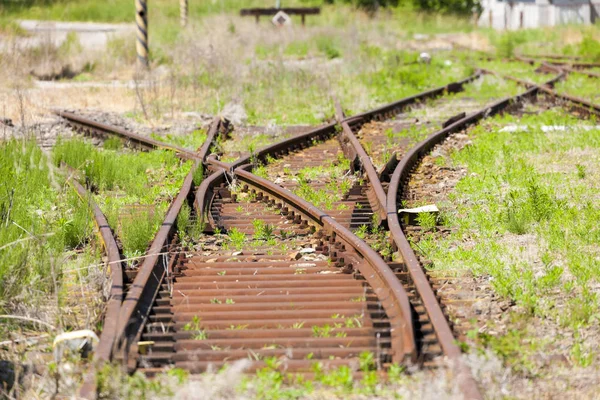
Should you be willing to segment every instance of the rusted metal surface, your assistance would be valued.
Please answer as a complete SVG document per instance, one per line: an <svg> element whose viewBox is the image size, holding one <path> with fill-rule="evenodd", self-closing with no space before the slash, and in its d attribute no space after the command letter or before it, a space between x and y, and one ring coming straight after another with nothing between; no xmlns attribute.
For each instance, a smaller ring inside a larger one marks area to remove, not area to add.
<svg viewBox="0 0 600 400"><path fill-rule="evenodd" d="M118 354L132 369L139 368L150 376L166 365L176 365L194 372L202 372L211 366L218 367L234 359L247 357L249 350L268 357L288 354L287 347L295 354L286 365L291 371L309 371L311 362L302 358L311 353L333 366L350 364L361 351L377 351L383 362L418 362L419 349L415 337L414 314L426 313L444 354L455 359L468 398L481 398L468 371L458 360L459 350L443 328L449 326L434 296L433 303L438 307L439 315L431 304L432 289L411 264L416 260L408 242L394 238L406 262L406 273L402 264L385 262L367 243L357 238L349 229L350 219L342 213L335 217L306 202L282 187L248 172L250 157L244 157L229 165L207 156L214 138L228 129L225 122L215 118L200 154L195 156L197 167L201 159L212 172L195 191L194 208L197 216L207 223L206 231L237 229L246 236L254 234L253 219L261 218L277 232L287 230L304 246L315 246L311 252L330 261L314 261L309 273L293 273L297 261L267 245L232 253L220 248L202 254L190 254L185 257L164 259L157 254L165 251L173 234L175 219L192 186L192 174L188 175L182 191L172 205L124 301L119 322ZM382 186L366 152L351 130L372 119L384 119L423 99L461 90L464 84L480 76L480 72L465 80L416 95L355 117L345 118L338 107L337 117L342 126L342 134L351 150L347 156L359 160L370 184ZM254 154L257 160L265 161L268 156L280 158L328 141L338 133L334 122L267 147ZM539 89L534 87L521 96L504 99L477 113L448 120L432 143L465 126L503 109L521 98L535 94ZM320 338L310 337L310 329L331 322L331 314L350 314L362 310L360 327L345 328L339 337ZM388 218L394 219L401 232L395 212L390 212L390 197L382 190L375 197ZM256 199L242 204L227 185L234 180ZM194 340L187 329L194 316L201 318L202 340ZM404 285L419 294L422 306L412 305ZM395 165L392 161L381 170L388 177ZM277 329L282 324L295 324L306 327ZM400 163L391 180L397 179L398 168L407 168ZM292 311L289 306L290 300L299 305ZM261 367L261 362L254 362L250 370ZM139 342L148 343L149 349L138 347ZM239 330L226 328L236 325L245 327ZM359 296L359 301L348 301Z"/></svg>
<svg viewBox="0 0 600 400"><path fill-rule="evenodd" d="M416 346L414 340L410 304L404 289L388 266L375 251L351 232L322 211L290 192L262 178L258 177L238 167L234 172L240 179L281 199L315 221L319 221L322 226L329 235L333 234L350 246L363 257L366 263L359 262L358 267L365 278L374 290L383 306L390 321L392 340L393 362L403 362L408 356L412 361L416 360Z"/></svg>
<svg viewBox="0 0 600 400"><path fill-rule="evenodd" d="M65 165L70 174L68 182L75 190L78 195L90 208L93 213L95 226L100 240L105 250L109 272L110 289L105 311L102 332L94 352L94 360L99 363L110 362L112 357L112 349L116 335L117 322L124 293L124 285L123 264L116 240L105 216L97 204L93 199L91 193L86 190L74 176L76 171L72 168ZM95 398L96 387L95 378L93 370L84 378L84 384L80 387L79 394L82 398Z"/></svg>
<svg viewBox="0 0 600 400"><path fill-rule="evenodd" d="M569 60L570 61L552 59L544 60L534 59L526 57L520 56L515 56L514 58L519 61L526 62L532 64L538 63L542 61L543 62L554 65L562 67L564 66L569 67L575 69L586 69L600 67L600 63L590 62L580 62Z"/></svg>
<svg viewBox="0 0 600 400"><path fill-rule="evenodd" d="M114 340L116 324L116 318L119 312L124 290L123 267L120 253L114 236L105 216L93 199L91 193L86 190L73 175L74 169L67 167L71 174L68 180L69 184L74 188L81 199L89 206L93 213L95 225L106 254L110 277L110 294L107 302L103 328L99 343L95 350L94 355L96 359L104 361L110 361L112 345Z"/></svg>
<svg viewBox="0 0 600 400"><path fill-rule="evenodd" d="M211 125L205 143L193 157L196 161L184 181L182 188L168 209L165 219L152 242L131 286L124 299L117 325L117 337L114 350L122 360L126 362L131 370L136 368L138 350L137 343L163 281L169 272L169 267L176 259L164 253L169 249L176 227L176 220L181 208L189 196L193 186L193 177L196 170L201 164L201 160L205 159L211 146L220 134L226 134L227 129L222 129L226 123L217 117Z"/></svg>
<svg viewBox="0 0 600 400"><path fill-rule="evenodd" d="M197 217L201 218L202 222L206 224L205 231L213 231L217 226L210 212L208 212L213 201L215 192L214 192L213 188L218 186L225 182L225 170L221 169L205 178L201 184L197 189L194 200L194 207Z"/></svg>
<svg viewBox="0 0 600 400"><path fill-rule="evenodd" d="M168 209L165 219L148 250L133 282L124 299L117 325L117 338L115 351L119 357L127 363L130 370L136 367L137 342L144 324L147 319L158 290L168 272L168 266L171 260L167 253L176 228L176 219L182 206L188 197L193 184L193 173L200 164L198 160L186 177L181 190Z"/></svg>
<svg viewBox="0 0 600 400"><path fill-rule="evenodd" d="M346 118L346 120L352 127L354 123L362 120L364 122L374 119L379 120L388 119L396 115L407 107L423 100L437 97L442 95L445 93L455 93L461 91L464 85L473 81L481 76L481 74L478 70L476 73L460 81L449 83L449 84L413 95L366 112L362 113Z"/></svg>
<svg viewBox="0 0 600 400"><path fill-rule="evenodd" d="M555 69L561 73L556 77L546 82L542 86L531 82L507 75L497 74L490 71L486 71L500 76L506 79L514 81L528 88L535 88L541 92L543 92L555 98L569 103L571 107L585 114L593 114L600 118L600 105L595 104L585 99L558 92L550 88L557 82L557 81L564 78L566 73L562 72L563 67Z"/></svg>
<svg viewBox="0 0 600 400"><path fill-rule="evenodd" d="M92 132L102 136L111 135L116 135L125 141L125 143L134 147L148 150L161 149L172 150L179 154L183 159L192 160L196 159L196 154L192 151L178 146L172 145L141 135L113 126L97 122L87 118L65 111L55 111L57 115L67 120L70 124L78 129L88 133Z"/></svg>
<svg viewBox="0 0 600 400"><path fill-rule="evenodd" d="M213 120L210 125L207 135L206 139L201 147L198 151L197 155L204 163L210 152L211 148L215 143L218 137L226 138L229 134L231 127L230 121L217 115Z"/></svg>
<svg viewBox="0 0 600 400"><path fill-rule="evenodd" d="M440 305L416 256L402 229L398 216L398 197L401 192L402 184L407 180L418 161L436 145L445 139L448 135L460 131L484 118L502 111L511 105L533 96L539 91L541 87L535 86L520 95L503 99L479 111L469 115L457 121L434 133L411 149L400 161L391 178L387 199L388 225L394 241L402 257L407 269L427 311L445 355L455 364L459 374L459 382L462 391L466 398L478 399L482 397L469 370L460 359L461 352L455 342L454 336ZM552 83L564 76L560 75L546 83Z"/></svg>
<svg viewBox="0 0 600 400"><path fill-rule="evenodd" d="M235 228L251 236L253 218L262 218L277 229L285 229L303 246L314 245L310 253L320 256L319 261L304 261L300 258L290 258L272 246L243 248L233 256L223 250L206 255L185 256L176 268L172 298L167 293L154 310L152 323L168 328L168 333L158 328L144 333L143 340L153 342L150 353L141 357L144 372L152 374L160 363L168 363L196 372L202 372L210 366L218 367L237 358L247 358L249 354L268 355L287 355L292 358L283 362L287 371L308 372L316 360L330 366L353 364L362 351L370 351L392 362L403 362L414 359L416 354L412 328L410 304L402 286L387 265L371 248L321 210L274 184L246 171L248 165L235 169L233 175L257 200L250 203L238 203L228 189L216 179L212 183L212 192L218 199L213 201L220 227L227 230ZM198 330L202 332L202 340L193 340L192 333L183 328L194 318L198 317ZM315 329L335 325L335 335L315 336ZM360 321L358 326L344 325L344 319L352 316ZM263 362L253 362L250 371L262 366ZM242 329L226 329L232 325Z"/></svg>
<svg viewBox="0 0 600 400"><path fill-rule="evenodd" d="M567 66L562 66L561 69L567 72L572 73L585 75L591 78L600 78L600 74L584 70L583 69L579 70L571 68Z"/></svg>
<svg viewBox="0 0 600 400"><path fill-rule="evenodd" d="M379 177L369 157L361 144L354 134L347 121L344 121L345 115L339 102L336 102L335 108L336 110L336 118L341 125L342 129L342 134L340 138L342 142L348 142L360 161L360 165L363 170L369 185L369 189L374 193L374 196L369 196L371 207L377 214L381 223L387 219L385 206L386 202L386 195L379 179Z"/></svg>
<svg viewBox="0 0 600 400"><path fill-rule="evenodd" d="M409 106L424 100L442 95L447 92L452 93L462 90L463 85L472 81L481 76L480 71L460 81L452 83L411 96L402 99L377 108L373 110L352 116L344 119L353 129L355 124L363 123L372 119L384 119L394 115L400 112ZM258 161L265 161L267 155L271 156L275 156L279 153L286 154L294 150L304 148L310 146L313 141L318 141L332 137L337 134L336 127L337 123L328 123L296 136L273 144L260 149L255 155ZM250 155L239 159L230 164L230 168L233 169L250 162Z"/></svg>

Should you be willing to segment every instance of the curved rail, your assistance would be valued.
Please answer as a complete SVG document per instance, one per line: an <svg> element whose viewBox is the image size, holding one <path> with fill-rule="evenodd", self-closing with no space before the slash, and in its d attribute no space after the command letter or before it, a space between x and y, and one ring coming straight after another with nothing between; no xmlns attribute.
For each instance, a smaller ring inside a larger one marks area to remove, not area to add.
<svg viewBox="0 0 600 400"><path fill-rule="evenodd" d="M156 297L156 293L163 280L168 274L171 266L175 262L175 258L171 258L162 252L168 249L176 228L176 219L193 186L193 174L200 164L197 160L191 170L186 177L181 190L168 209L165 219L150 246L134 280L123 302L117 325L117 338L115 342L115 351L122 359L126 361L130 369L135 369L135 358L129 357L131 353L137 353L137 340L141 334L144 322L148 317L152 304Z"/></svg>
<svg viewBox="0 0 600 400"><path fill-rule="evenodd" d="M67 120L72 125L84 130L96 132L102 135L108 134L117 136L142 148L150 150L157 149L163 149L175 151L184 159L193 160L198 156L195 153L187 149L173 145L125 130L121 128L97 122L70 112L64 111L55 111L55 114Z"/></svg>
<svg viewBox="0 0 600 400"><path fill-rule="evenodd" d="M403 182L407 180L418 161L434 147L452 133L462 130L484 118L502 111L512 104L534 95L541 89L536 86L519 95L503 99L485 108L467 116L434 133L411 149L402 159L396 168L391 178L387 199L388 224L393 240L401 255L408 271L429 315L445 355L456 364L460 374L460 386L466 397L474 399L482 397L469 370L462 362L460 358L461 351L455 343L454 336L440 305L417 258L401 227L398 215L397 199ZM561 79L562 75L552 79L549 83Z"/></svg>
<svg viewBox="0 0 600 400"><path fill-rule="evenodd" d="M111 351L115 336L116 321L119 314L121 302L123 298L124 285L122 259L117 244L107 220L105 216L90 194L71 173L68 179L69 184L73 187L82 201L86 202L93 212L96 229L107 256L107 262L110 272L110 277L111 281L109 294L109 298L107 302L105 316L105 323L101 334L99 343L94 352L95 358L102 361L110 361L111 357ZM68 167L69 171L74 171L72 168Z"/></svg>
<svg viewBox="0 0 600 400"><path fill-rule="evenodd" d="M371 207L378 214L380 223L387 219L385 207L386 201L386 195L379 179L379 177L372 163L370 158L353 132L345 118L341 105L336 101L336 118L341 125L342 129L342 136L340 139L341 143L349 142L354 152L357 156L364 171L373 194L368 196Z"/></svg>
<svg viewBox="0 0 600 400"><path fill-rule="evenodd" d="M329 234L333 234L339 241L340 239L353 248L363 257L366 263L358 263L357 267L374 290L390 320L392 341L392 360L397 363L404 362L408 357L411 361L416 361L416 346L414 337L410 305L407 294L393 272L374 250L327 214L289 191L267 180L254 175L246 170L248 166L235 169L234 174L238 179L280 199L321 226Z"/></svg>
<svg viewBox="0 0 600 400"><path fill-rule="evenodd" d="M558 66L567 66L575 69L580 68L584 69L591 68L600 67L600 63L590 62L577 62L554 60L545 60L544 62ZM516 60L533 64L543 61L530 58L519 56L515 56Z"/></svg>
<svg viewBox="0 0 600 400"><path fill-rule="evenodd" d="M206 159L210 148L220 135L227 134L229 125L228 120L217 117L213 120L204 143L194 156L195 162L185 179L180 191L168 209L166 216L160 228L155 236L132 284L124 299L116 328L117 334L114 351L127 362L131 370L135 368L135 357L128 357L133 353L137 353L137 340L140 336L144 323L148 316L160 285L165 277L169 275L170 268L176 260L175 257L170 258L162 252L168 248L175 232L177 216L192 190L195 171L202 165L200 161Z"/></svg>
<svg viewBox="0 0 600 400"><path fill-rule="evenodd" d="M106 310L104 314L104 325L100 335L99 342L94 352L94 359L101 363L106 362L110 362L112 358L112 350L116 335L117 322L124 293L123 262L114 236L105 216L90 194L80 182L73 176L76 170L65 164L70 175L67 181L74 189L82 201L86 202L93 212L95 225L107 257L107 262L110 272L110 284L109 297L106 306ZM86 374L83 383L79 390L79 395L84 398L92 398L96 390L95 376L93 372Z"/></svg>
<svg viewBox="0 0 600 400"><path fill-rule="evenodd" d="M351 126L358 121L367 122L376 118L383 119L398 113L407 107L423 100L439 96L446 92L453 93L460 91L464 85L480 77L482 73L478 72L460 81L451 83L413 95L374 109L345 119ZM336 129L337 123L328 123L303 134L273 144L265 147L257 152L254 156L258 161L264 161L268 155L275 155L282 154L294 149L301 148L310 144L312 140L318 140L332 137L337 133ZM237 160L230 165L231 170L250 162L251 156L246 156Z"/></svg>
<svg viewBox="0 0 600 400"><path fill-rule="evenodd" d="M565 66L561 66L561 69L567 72L572 73L578 74L585 75L591 78L600 78L600 74L591 72L590 71L580 70L575 69Z"/></svg>
<svg viewBox="0 0 600 400"><path fill-rule="evenodd" d="M593 114L600 117L600 106L589 101L578 97L557 92L549 87L553 86L560 79L564 78L565 74L562 67L560 68L548 66L556 71L560 71L560 74L555 78L546 82L542 86L531 82L507 75L500 74L490 71L486 71L486 73L490 73L515 82L528 88L537 88L538 90L558 99L565 101L571 104L571 106L586 114Z"/></svg>

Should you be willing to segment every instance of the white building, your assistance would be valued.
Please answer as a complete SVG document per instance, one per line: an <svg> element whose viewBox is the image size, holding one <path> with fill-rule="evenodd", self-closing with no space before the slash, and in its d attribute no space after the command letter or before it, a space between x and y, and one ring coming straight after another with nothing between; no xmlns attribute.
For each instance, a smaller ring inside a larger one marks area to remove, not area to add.
<svg viewBox="0 0 600 400"><path fill-rule="evenodd" d="M479 25L483 27L492 27L499 30L508 29L532 28L562 24L590 24L596 21L600 12L600 2L593 2L589 0L527 0L513 1L491 0L481 0L483 11L479 20Z"/></svg>

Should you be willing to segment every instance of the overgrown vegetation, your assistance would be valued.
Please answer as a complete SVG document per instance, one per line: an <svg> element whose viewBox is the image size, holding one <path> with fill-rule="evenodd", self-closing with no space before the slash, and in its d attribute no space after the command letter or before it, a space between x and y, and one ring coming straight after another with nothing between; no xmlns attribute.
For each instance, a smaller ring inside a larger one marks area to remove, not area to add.
<svg viewBox="0 0 600 400"><path fill-rule="evenodd" d="M600 91L598 91L598 79L588 77L582 74L571 73L568 78L559 82L555 85L555 89L560 93L563 93L581 98L596 104L600 104Z"/></svg>
<svg viewBox="0 0 600 400"><path fill-rule="evenodd" d="M184 135L180 135L166 134L167 135L152 134L151 137L155 139L160 141L192 150L196 150L200 148L206 139L206 132L202 129L198 129ZM106 149L106 143L105 146Z"/></svg>
<svg viewBox="0 0 600 400"><path fill-rule="evenodd" d="M80 139L59 140L53 151L53 158L56 165L64 162L83 173L87 184L95 193L96 200L107 217L110 225L115 229L123 247L124 255L129 258L143 254L163 220L166 210L181 187L183 180L190 169L191 163L183 163L170 151L157 150L149 152L134 152L105 149L101 150Z"/></svg>
<svg viewBox="0 0 600 400"><path fill-rule="evenodd" d="M284 168L283 172L291 179L295 180L298 184L293 190L295 194L318 207L324 210L332 210L334 207L334 203L342 199L343 195L347 193L352 186L355 180L354 176L350 174L350 161L343 156L343 153L338 153L337 158L332 160L327 164L316 167L306 167L296 171ZM314 182L324 182L325 186L316 187Z"/></svg>
<svg viewBox="0 0 600 400"><path fill-rule="evenodd" d="M34 140L10 140L0 143L0 174L2 178L0 184L0 260L0 311L5 310L11 302L18 298L27 299L26 292L33 288L39 293L55 292L60 286L59 282L65 262L75 254L65 253L75 249L82 250L85 244L91 239L93 231L91 211L66 184L66 177L56 172L47 156L38 148Z"/></svg>
<svg viewBox="0 0 600 400"><path fill-rule="evenodd" d="M597 168L590 169L594 161L582 162L581 154L597 155L600 148L600 132L595 126L595 121L583 122L558 109L528 113L523 117L499 116L473 130L474 144L454 156L454 161L465 165L470 172L458 185L452 199L456 209L447 222L458 231L440 240L427 239L419 241L419 247L434 263L433 269L467 268L479 275L489 276L496 293L517 303L523 318L540 318L556 321L561 329L576 332L594 323L599 297L591 288L598 284L600 263L597 256L600 231L594 223L600 216L600 209L594 200L600 191ZM526 367L521 357L514 357L506 354L507 361L518 369ZM485 343L505 345L504 339L483 338ZM516 131L500 130L507 125L516 125ZM463 243L472 243L468 248Z"/></svg>

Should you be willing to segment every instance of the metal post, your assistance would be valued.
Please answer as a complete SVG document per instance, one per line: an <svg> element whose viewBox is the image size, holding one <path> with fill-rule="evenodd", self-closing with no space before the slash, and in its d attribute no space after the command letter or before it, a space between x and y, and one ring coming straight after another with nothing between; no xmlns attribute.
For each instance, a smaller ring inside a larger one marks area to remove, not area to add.
<svg viewBox="0 0 600 400"><path fill-rule="evenodd" d="M147 16L147 9L146 0L135 0L136 10L136 22L137 28L136 39L136 48L138 60L139 65L147 68L149 64L148 57L148 39Z"/></svg>
<svg viewBox="0 0 600 400"><path fill-rule="evenodd" d="M180 18L181 26L184 27L187 25L188 4L188 0L180 0Z"/></svg>

